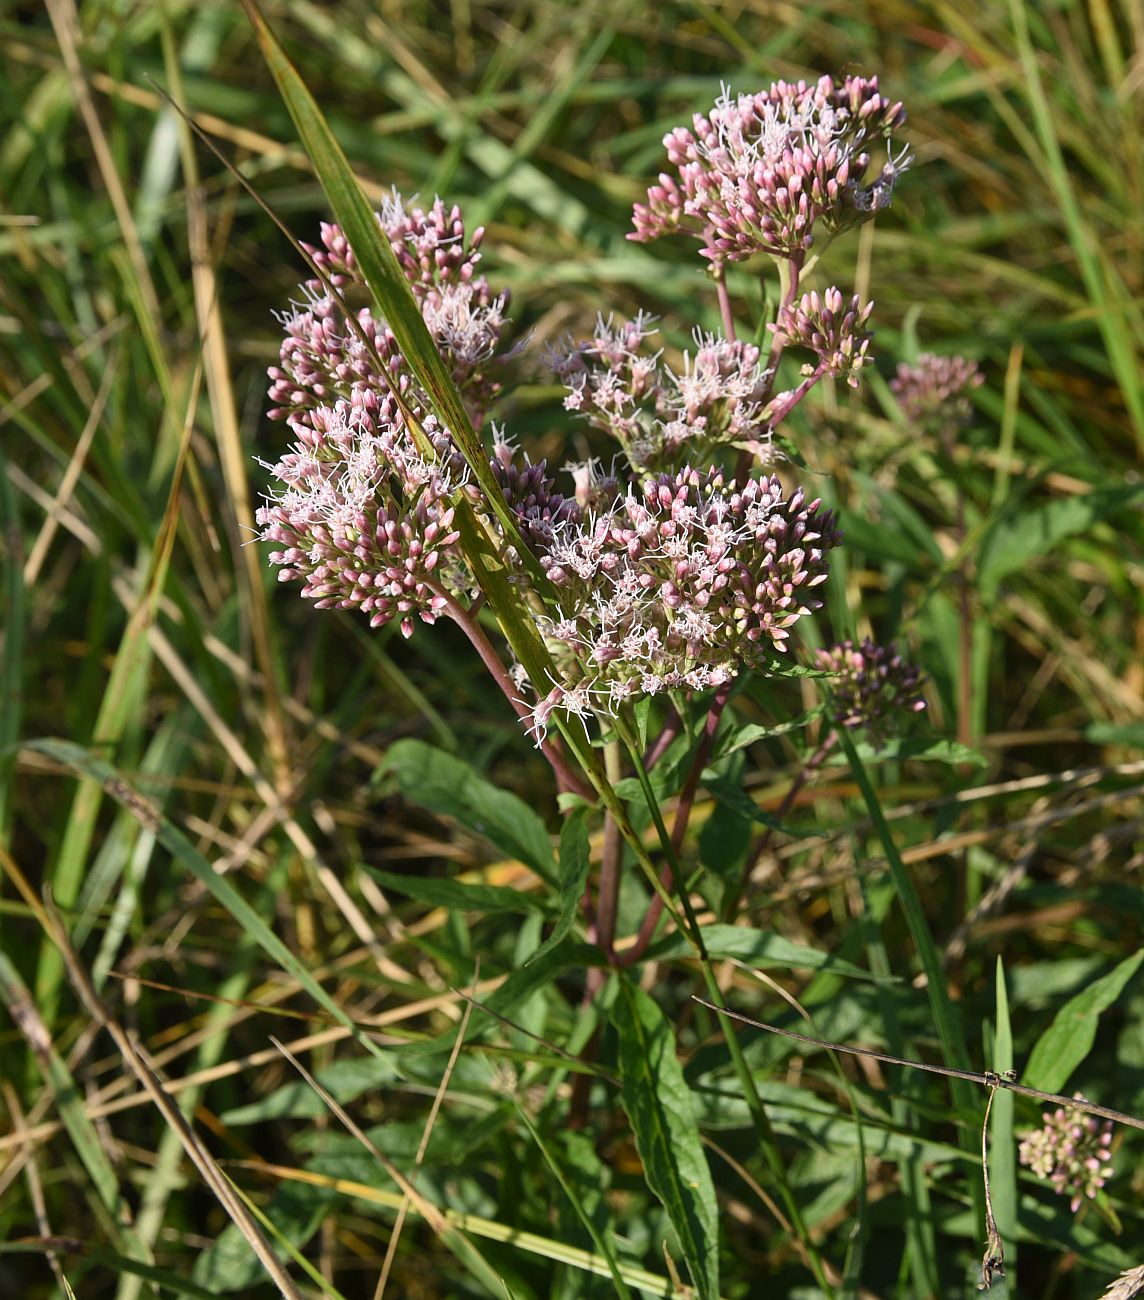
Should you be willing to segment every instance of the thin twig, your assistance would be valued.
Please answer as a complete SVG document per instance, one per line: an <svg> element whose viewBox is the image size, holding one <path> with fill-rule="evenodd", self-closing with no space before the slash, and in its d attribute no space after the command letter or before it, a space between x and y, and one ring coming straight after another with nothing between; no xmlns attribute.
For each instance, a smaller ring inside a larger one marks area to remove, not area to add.
<svg viewBox="0 0 1144 1300"><path fill-rule="evenodd" d="M988 1098L982 1125L982 1161L984 1186L985 1216L987 1236L986 1251L982 1261L978 1290L990 1290L995 1275L1004 1276L1004 1246L993 1213L989 1175L987 1137L989 1116L996 1091L996 1086L990 1086Z"/></svg>
<svg viewBox="0 0 1144 1300"><path fill-rule="evenodd" d="M1081 1111L1144 1131L1144 1120L1114 1109L1098 1105L1085 1099L1046 1092L1017 1083L1016 1077L991 1071L977 1072L901 1058L869 1049L814 1038L756 1020L693 994L692 999L711 1010L752 1027L793 1039L826 1050L835 1051L971 1082L990 1088L1002 1088L1015 1094Z"/></svg>

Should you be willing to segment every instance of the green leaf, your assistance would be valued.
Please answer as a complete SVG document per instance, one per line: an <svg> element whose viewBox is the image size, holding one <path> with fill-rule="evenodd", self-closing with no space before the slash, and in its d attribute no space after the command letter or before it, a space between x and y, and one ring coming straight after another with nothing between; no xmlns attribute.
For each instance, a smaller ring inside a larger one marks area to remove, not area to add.
<svg viewBox="0 0 1144 1300"><path fill-rule="evenodd" d="M700 864L730 884L732 878L737 882L752 841L752 824L750 820L722 803L717 803L712 813L703 824L698 839Z"/></svg>
<svg viewBox="0 0 1144 1300"><path fill-rule="evenodd" d="M622 1103L629 1118L649 1187L666 1207L700 1300L717 1300L719 1293L718 1209L711 1174L702 1146L689 1092L677 1055L672 1029L652 999L627 978L622 978L611 1017L617 1031Z"/></svg>
<svg viewBox="0 0 1144 1300"><path fill-rule="evenodd" d="M603 959L599 949L586 943L575 943L566 939L563 943L543 956L536 956L525 966L515 971L482 1004L493 1013L509 1017L534 993L568 970L603 965Z"/></svg>
<svg viewBox="0 0 1144 1300"><path fill-rule="evenodd" d="M557 874L550 837L542 820L530 806L511 792L502 791L481 776L462 759L415 739L397 741L386 752L385 767L393 773L399 790L408 801L430 811L452 817L509 856L526 864L545 880L552 882Z"/></svg>
<svg viewBox="0 0 1144 1300"><path fill-rule="evenodd" d="M1137 503L1144 497L1144 484L1099 489L1033 509L1029 508L1023 499L1018 499L1013 507L1003 510L983 540L978 565L978 584L982 597L990 601L995 597L1000 583L1005 577L1027 565L1029 561L1047 554L1064 538L1086 531L1096 522Z"/></svg>
<svg viewBox="0 0 1144 1300"><path fill-rule="evenodd" d="M194 1281L215 1294L224 1294L252 1287L264 1279L263 1267L238 1227L233 1223L227 1225L209 1249L197 1256L191 1274ZM337 1194L331 1190L302 1183L283 1182L276 1189L265 1214L282 1235L296 1246L303 1247L320 1225ZM285 1258L285 1251L278 1249L279 1258Z"/></svg>
<svg viewBox="0 0 1144 1300"><path fill-rule="evenodd" d="M802 729L811 721L822 713L822 708L815 708L783 723L768 726L752 723L730 726L721 731L717 738L711 754L711 764L758 741L774 738Z"/></svg>
<svg viewBox="0 0 1144 1300"><path fill-rule="evenodd" d="M507 887L463 883L456 880L397 874L380 870L365 865L364 869L382 885L428 905L461 911L475 911L487 914L517 913L548 910L547 900L535 894Z"/></svg>
<svg viewBox="0 0 1144 1300"><path fill-rule="evenodd" d="M840 727L836 732L842 750L846 755L877 835L883 847L894 888L906 920L918 957L927 976L927 995L946 1064L962 1070L969 1070L969 1058L957 1013L950 998L942 965L921 900L899 852L875 789L846 729ZM967 1084L954 1079L951 1089L959 1110L972 1114L977 1100ZM959 1135L968 1147L973 1140L966 1131Z"/></svg>
<svg viewBox="0 0 1144 1300"><path fill-rule="evenodd" d="M1104 722L1094 722L1085 729L1085 739L1091 743L1105 745L1122 745L1133 748L1144 749L1144 724L1138 723L1119 724Z"/></svg>
<svg viewBox="0 0 1144 1300"><path fill-rule="evenodd" d="M559 854L559 913L554 929L548 938L527 961L528 965L551 952L569 933L579 913L590 863L590 849L586 820L587 810L581 807L567 817L561 831Z"/></svg>
<svg viewBox="0 0 1144 1300"><path fill-rule="evenodd" d="M725 924L712 924L701 929L708 956L713 959L737 958L758 968L787 968L822 969L840 975L874 981L878 978L868 971L825 953L798 945L772 932ZM670 960L696 957L694 948L682 934L675 934L650 947L647 954L647 960Z"/></svg>
<svg viewBox="0 0 1144 1300"><path fill-rule="evenodd" d="M990 1148L989 1152L990 1180L994 1214L998 1229L1006 1248L1005 1265L1011 1284L1014 1280L1017 1243L1017 1195L1016 1146L1014 1140L1014 1094L1004 1089L998 1089L994 1091L990 1115ZM1002 959L998 956L996 964L996 1023L992 1055L992 1068L999 1073L1013 1068L1013 1046L1008 996Z"/></svg>
<svg viewBox="0 0 1144 1300"><path fill-rule="evenodd" d="M895 560L906 565L913 571L924 566L920 563L923 553L913 542L890 523L876 523L856 511L839 510L839 527L842 532L845 546L863 551L871 560Z"/></svg>
<svg viewBox="0 0 1144 1300"><path fill-rule="evenodd" d="M800 831L784 824L757 806L738 782L729 780L724 776L707 769L702 775L702 784L718 802L749 821L760 824L793 837L814 837L821 833L817 830Z"/></svg>
<svg viewBox="0 0 1144 1300"><path fill-rule="evenodd" d="M328 1114L328 1108L323 1099L303 1079L296 1079L278 1088L260 1100L224 1112L220 1117L221 1122L229 1126L241 1126L281 1117L308 1117ZM387 1059L360 1058L340 1061L315 1072L315 1078L339 1103L348 1104L363 1094L398 1079L399 1073L396 1064Z"/></svg>
<svg viewBox="0 0 1144 1300"><path fill-rule="evenodd" d="M1099 1015L1115 1002L1144 959L1144 949L1120 962L1113 970L1066 1003L1034 1046L1020 1080L1027 1086L1046 1092L1060 1093L1073 1072L1086 1058L1094 1043Z"/></svg>
<svg viewBox="0 0 1144 1300"><path fill-rule="evenodd" d="M981 768L988 766L989 760L981 751L948 739L935 739L926 736L895 738L876 748L866 740L859 739L860 733L855 738L855 750L864 762L911 761L941 762L951 765L971 765ZM848 761L844 755L835 755L827 766L845 765Z"/></svg>

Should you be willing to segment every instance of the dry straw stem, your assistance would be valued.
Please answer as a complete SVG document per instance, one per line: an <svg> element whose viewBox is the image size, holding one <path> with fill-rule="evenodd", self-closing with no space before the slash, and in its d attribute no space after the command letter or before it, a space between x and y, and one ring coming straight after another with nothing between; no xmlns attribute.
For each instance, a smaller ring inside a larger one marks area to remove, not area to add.
<svg viewBox="0 0 1144 1300"><path fill-rule="evenodd" d="M280 1291L287 1300L302 1300L301 1294L287 1274L257 1221L170 1096L158 1074L99 997L73 949L58 913L48 900L45 910L51 936L61 952L69 980L89 1015L109 1033L126 1064L139 1080L143 1090L156 1106L170 1130L176 1134L186 1153Z"/></svg>
<svg viewBox="0 0 1144 1300"><path fill-rule="evenodd" d="M1099 1300L1132 1300L1144 1291L1144 1264L1126 1271L1103 1293Z"/></svg>

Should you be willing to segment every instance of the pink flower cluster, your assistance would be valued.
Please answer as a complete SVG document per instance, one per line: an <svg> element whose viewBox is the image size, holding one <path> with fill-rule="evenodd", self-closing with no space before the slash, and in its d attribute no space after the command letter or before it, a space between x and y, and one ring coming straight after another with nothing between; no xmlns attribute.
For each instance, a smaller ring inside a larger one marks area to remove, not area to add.
<svg viewBox="0 0 1144 1300"><path fill-rule="evenodd" d="M800 488L787 497L778 478L750 478L740 487L715 470L688 469L650 477L607 509L558 526L540 561L558 593L553 615L541 621L541 631L554 647L565 679L536 706L533 717L540 733L554 708L573 714L612 711L630 697L676 689L703 689L727 683L745 668L765 662L768 655L784 649L792 625L822 604L813 592L827 577L826 555L840 540L831 512L822 510L819 500L807 503Z"/></svg>
<svg viewBox="0 0 1144 1300"><path fill-rule="evenodd" d="M651 318L641 314L631 320L598 319L593 335L549 354L549 365L569 389L564 408L581 414L619 442L631 464L639 469L663 469L710 458L719 446L750 443L755 451L766 451L770 433L764 413L771 375L762 362L760 350L751 344L696 332L694 354L686 352L679 374L662 364L660 353L647 351L643 344L654 331Z"/></svg>
<svg viewBox="0 0 1144 1300"><path fill-rule="evenodd" d="M880 645L867 638L857 647L849 640L828 649L816 651L817 668L836 675L830 683L831 714L837 725L852 729L865 729L874 745L882 744L908 714L922 711L927 707L921 696L924 679L919 671L890 646Z"/></svg>
<svg viewBox="0 0 1144 1300"><path fill-rule="evenodd" d="M427 212L418 207L407 208L395 190L384 202L377 219L405 273L430 333L450 367L476 426L501 388L495 377L496 362L505 358L501 347L509 292L494 293L485 277L474 274L484 231L479 227L467 240L459 207L447 210L439 197ZM367 348L364 352L355 330L345 328L338 305L326 295L322 281L314 279L305 286L309 301L284 322L287 332L280 369L271 370L271 400L282 409L290 410L283 397L297 401L297 391L349 377L336 367L350 367L359 386L385 386ZM305 247L336 288L350 295L364 287L357 261L340 226L321 224L321 247ZM381 332L367 307L357 314L358 323L372 340ZM381 358L390 364L395 348Z"/></svg>
<svg viewBox="0 0 1144 1300"><path fill-rule="evenodd" d="M448 430L437 424L388 327L366 307L354 311L345 301L363 286L354 254L338 226L322 225L322 247L309 250L339 294L328 293L319 279L305 285L306 302L282 318L285 334L277 365L269 369L271 418L286 420L295 441L270 469L276 482L256 517L262 539L279 544L269 559L281 567L280 580L302 582L302 593L322 607L359 608L378 627L397 617L404 635L411 635L414 615L432 624L452 593L472 585L462 562L454 526L454 495L465 486L466 466ZM482 232L476 231L467 244L459 210L447 211L439 199L429 211L406 209L395 193L378 215L432 333L476 419L496 390L487 365L499 350L506 294L493 295L485 278L474 275Z"/></svg>
<svg viewBox="0 0 1144 1300"><path fill-rule="evenodd" d="M644 204L634 205L632 239L645 242L680 230L700 239L703 255L716 263L743 260L761 252L800 261L820 230L831 236L866 219L889 204L896 181L910 163L908 149L893 150L893 132L906 121L902 104L889 102L880 94L876 78L849 77L839 84L826 75L814 84L777 82L764 92L733 97L726 89L708 114L694 114L692 128L677 127L663 139L674 174L662 172ZM868 147L880 136L886 143L886 158L876 171Z"/></svg>
<svg viewBox="0 0 1144 1300"><path fill-rule="evenodd" d="M256 515L261 540L275 542L284 548L270 553L270 562L280 566L279 581L301 580L303 596L314 600L318 608L359 608L376 628L398 617L403 635L412 635L414 613L431 625L447 602L439 583L446 569L460 565L451 496L461 482L450 467L457 454L430 415L422 425L433 452L423 455L402 422L376 425L355 401L338 400L331 406L320 406L289 422L297 440L275 465L269 465L278 485Z"/></svg>
<svg viewBox="0 0 1144 1300"><path fill-rule="evenodd" d="M941 435L951 436L971 421L973 409L967 393L984 382L984 377L975 363L961 356L940 356L930 353L922 353L913 365L901 363L890 386L909 422Z"/></svg>
<svg viewBox="0 0 1144 1300"><path fill-rule="evenodd" d="M1070 1209L1075 1214L1085 1197L1092 1199L1113 1172L1110 1160L1112 1121L1102 1122L1076 1108L1058 1108L1043 1114L1044 1126L1026 1135L1019 1148L1019 1160L1038 1176L1050 1180L1058 1194L1070 1195Z"/></svg>

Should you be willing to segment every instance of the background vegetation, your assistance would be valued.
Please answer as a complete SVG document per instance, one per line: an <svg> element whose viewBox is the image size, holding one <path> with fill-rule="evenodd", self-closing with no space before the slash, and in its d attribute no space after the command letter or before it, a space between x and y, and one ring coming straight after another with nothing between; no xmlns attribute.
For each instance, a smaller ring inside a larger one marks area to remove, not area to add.
<svg viewBox="0 0 1144 1300"><path fill-rule="evenodd" d="M501 997L499 1021L456 991L487 1001L544 936L543 894L528 862L558 829L550 775L452 627L420 631L410 643L279 591L249 530L263 471L283 439L264 419L265 368L278 349L274 318L306 273L290 245L217 159L185 134L157 88L168 88L302 239L330 215L239 5L50 0L0 7L4 92L0 97L0 509L4 513L0 745L0 1054L0 1293L19 1297L274 1292L232 1219L270 1217L302 1295L372 1296L400 1215L388 1295L578 1297L618 1293L583 1262L612 1233L632 1292L664 1295L666 1217L645 1184L617 1088L616 1036L602 1033L591 1078L575 1062L595 1026L581 1005L584 970L570 961ZM976 750L981 763L879 763L876 793L924 909L975 1067L1021 1066L1067 1004L1053 1086L1144 1115L1144 986L1133 977L1144 914L1140 848L1144 679L1138 462L1143 447L1144 11L1136 0L1046 3L580 4L290 2L264 8L374 199L391 186L460 204L538 357L544 344L607 313L655 312L672 348L719 316L690 246L645 249L625 241L632 205L660 167L662 134L719 93L822 72L875 74L907 106L917 163L888 212L829 253L875 301L877 374L801 408L796 426L816 490L841 506L847 540L816 635L900 634L929 676L929 727ZM771 1114L798 1203L840 1295L962 1295L974 1287L982 1245L979 1093L958 1109L944 1080L843 1061L749 1030L741 1039ZM720 968L729 1004L811 1034L941 1060L920 966L879 830L844 762L806 787L753 878L746 921L775 942ZM717 1023L688 999L700 987L684 947L667 940L641 978L675 1029L718 1189L725 1296L821 1294L782 1225ZM1026 1296L1096 1297L1119 1270L1144 1263L1139 1133L1116 1133L1116 1179L1078 1213L1015 1163L1014 1134L1039 1123L1039 1110L1000 1096L994 1108L992 1183L1012 1283ZM985 372L972 426L952 452L903 425L886 381L919 347L973 356ZM580 457L586 449L541 370L497 415L535 456ZM800 731L758 739L723 769L762 811L778 807L814 738ZM746 853L744 810L706 798L688 852L731 879ZM269 1041L272 1034L318 1073L384 1157L418 1182L412 1200ZM784 682L736 701L738 721L771 726L816 704L815 684ZM100 1030L51 936L45 889L118 1036ZM524 916L426 893L424 880L512 886ZM766 290L742 272L731 289L758 316ZM365 1052L337 1016L378 1030L384 1053ZM644 897L633 880L620 930L637 928ZM189 1120L205 1163L189 1163L178 1131ZM130 785L92 781L93 760L110 762ZM160 1071L173 1105L155 1105L149 1068ZM81 748L17 747L43 736Z"/></svg>

